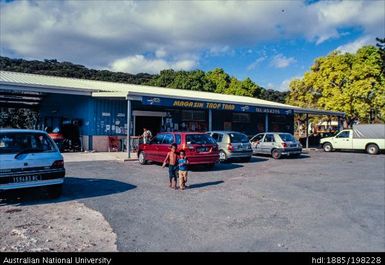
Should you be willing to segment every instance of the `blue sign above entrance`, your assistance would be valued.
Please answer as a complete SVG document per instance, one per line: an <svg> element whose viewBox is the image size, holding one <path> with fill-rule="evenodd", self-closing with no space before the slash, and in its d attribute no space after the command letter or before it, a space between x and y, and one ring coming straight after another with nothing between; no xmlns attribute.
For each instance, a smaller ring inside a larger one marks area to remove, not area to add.
<svg viewBox="0 0 385 265"><path fill-rule="evenodd" d="M162 106L183 108L196 109L204 109L221 110L225 110L239 112L245 112L264 113L284 115L293 115L293 110L287 109L279 109L275 108L259 107L248 105L243 105L227 103L210 102L206 102L190 100L175 99L169 98L156 97L152 97L142 96L142 104L145 105Z"/></svg>

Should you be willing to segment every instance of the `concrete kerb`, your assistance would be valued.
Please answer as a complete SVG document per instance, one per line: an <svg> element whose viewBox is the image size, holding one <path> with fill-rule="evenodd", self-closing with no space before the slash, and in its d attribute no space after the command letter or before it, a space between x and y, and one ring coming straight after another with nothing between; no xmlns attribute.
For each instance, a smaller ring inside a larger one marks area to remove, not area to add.
<svg viewBox="0 0 385 265"><path fill-rule="evenodd" d="M137 155L136 153L132 153L130 158L128 158L128 156L126 152L76 152L72 153L63 153L64 161L67 162L74 162L95 161L118 161L122 162L129 161L136 161L137 159Z"/></svg>

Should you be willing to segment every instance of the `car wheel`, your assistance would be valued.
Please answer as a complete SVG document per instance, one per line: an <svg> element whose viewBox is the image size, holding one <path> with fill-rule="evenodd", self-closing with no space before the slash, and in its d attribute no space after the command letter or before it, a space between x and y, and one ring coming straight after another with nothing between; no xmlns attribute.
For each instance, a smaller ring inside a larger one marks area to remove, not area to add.
<svg viewBox="0 0 385 265"><path fill-rule="evenodd" d="M323 146L323 148L325 152L329 152L333 151L333 148L331 144L329 143L325 143Z"/></svg>
<svg viewBox="0 0 385 265"><path fill-rule="evenodd" d="M139 162L141 165L145 165L147 162L146 158L145 160L145 154L143 150L141 153L140 151L138 158Z"/></svg>
<svg viewBox="0 0 385 265"><path fill-rule="evenodd" d="M279 159L281 156L281 152L277 149L276 149L272 151L272 157L275 159Z"/></svg>
<svg viewBox="0 0 385 265"><path fill-rule="evenodd" d="M366 148L366 152L371 155L375 155L378 154L379 150L378 146L375 144L369 144Z"/></svg>
<svg viewBox="0 0 385 265"><path fill-rule="evenodd" d="M48 187L48 194L49 198L57 198L61 196L63 188L63 184L59 184L57 185L53 185Z"/></svg>
<svg viewBox="0 0 385 265"><path fill-rule="evenodd" d="M227 156L225 152L222 150L220 150L219 153L219 158L220 162L223 162L227 160Z"/></svg>

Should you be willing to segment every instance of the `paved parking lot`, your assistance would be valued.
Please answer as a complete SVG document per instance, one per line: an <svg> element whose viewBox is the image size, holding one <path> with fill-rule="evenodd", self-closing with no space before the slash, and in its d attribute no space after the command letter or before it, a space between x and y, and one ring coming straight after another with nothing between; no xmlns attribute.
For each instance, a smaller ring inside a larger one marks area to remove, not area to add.
<svg viewBox="0 0 385 265"><path fill-rule="evenodd" d="M183 191L176 191L168 188L167 169L163 169L158 165L140 165L136 162L102 161L74 162L66 163L67 177L64 195L58 201L67 201L76 200L101 213L110 224L117 237L117 247L119 251L383 251L385 247L384 215L385 203L385 155L371 156L361 153L326 153L318 151L312 151L298 159L288 159L274 160L268 157L254 157L250 163L236 163L220 164L212 171L206 171L198 168L190 172L189 181L190 189ZM41 200L33 203L40 205L53 202Z"/></svg>

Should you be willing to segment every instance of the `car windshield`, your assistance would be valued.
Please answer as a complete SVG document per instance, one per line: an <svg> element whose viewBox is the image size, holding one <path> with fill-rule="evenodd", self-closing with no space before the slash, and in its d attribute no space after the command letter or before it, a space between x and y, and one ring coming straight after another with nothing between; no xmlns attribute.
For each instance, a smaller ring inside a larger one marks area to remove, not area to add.
<svg viewBox="0 0 385 265"><path fill-rule="evenodd" d="M249 141L248 137L246 135L239 133L231 133L229 134L230 138L230 142L233 143L248 143Z"/></svg>
<svg viewBox="0 0 385 265"><path fill-rule="evenodd" d="M186 137L186 142L190 144L214 144L215 142L215 140L210 136L206 134L187 134Z"/></svg>
<svg viewBox="0 0 385 265"><path fill-rule="evenodd" d="M29 153L38 152L45 152L54 151L55 149L51 139L45 134L41 133L31 133L9 132L0 132L0 154L15 154L21 152L31 152Z"/></svg>
<svg viewBox="0 0 385 265"><path fill-rule="evenodd" d="M279 134L279 135L282 140L282 141L287 142L292 142L296 141L296 140L293 135L292 135L288 133L281 133L283 134Z"/></svg>

